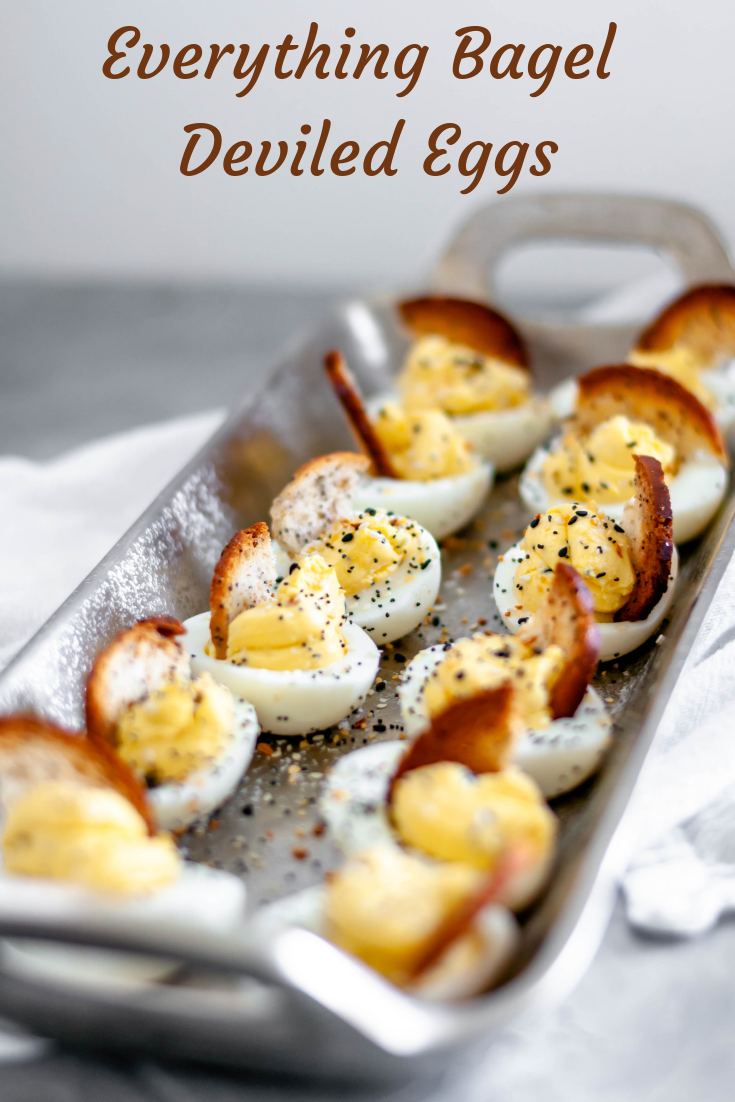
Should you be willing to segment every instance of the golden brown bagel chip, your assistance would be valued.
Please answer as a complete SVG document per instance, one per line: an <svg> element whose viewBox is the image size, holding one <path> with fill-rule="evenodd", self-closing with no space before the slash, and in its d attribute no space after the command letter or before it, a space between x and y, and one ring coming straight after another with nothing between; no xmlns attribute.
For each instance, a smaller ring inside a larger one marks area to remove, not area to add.
<svg viewBox="0 0 735 1102"><path fill-rule="evenodd" d="M366 411L363 399L356 382L348 368L342 355L338 350L332 350L326 354L324 363L327 376L337 397L342 405L355 436L371 461L377 477L400 478L393 465L389 453L378 436Z"/></svg>
<svg viewBox="0 0 735 1102"><path fill-rule="evenodd" d="M458 762L475 773L498 772L509 763L516 737L520 733L522 724L517 712L513 685L509 677L508 682L494 688L484 690L470 697L453 702L443 712L432 718L429 727L415 739L401 759L392 780L388 798L390 802L395 784L402 775L417 768L443 761Z"/></svg>
<svg viewBox="0 0 735 1102"><path fill-rule="evenodd" d="M666 591L670 576L673 551L671 500L660 462L656 458L634 456L636 471L636 491L634 497L625 504L622 523L630 544L631 558L636 575L636 584L624 606L615 613L615 621L633 621L645 619L653 609Z"/></svg>
<svg viewBox="0 0 735 1102"><path fill-rule="evenodd" d="M291 480L275 499L271 507L272 531L274 537L287 552L295 556L309 543L316 539L351 511L351 498L361 477L369 470L370 462L366 455L350 452L336 452L311 460L298 469Z"/></svg>
<svg viewBox="0 0 735 1102"><path fill-rule="evenodd" d="M427 943L424 950L412 969L412 980L419 980L431 968L436 964L446 949L458 939L468 932L474 920L485 907L496 901L503 891L511 877L520 873L529 862L531 857L530 852L520 845L504 852L478 891L463 901L444 919Z"/></svg>
<svg viewBox="0 0 735 1102"><path fill-rule="evenodd" d="M570 564L557 563L551 584L538 610L518 632L518 637L530 646L545 649L553 644L561 648L565 657L565 665L550 694L550 708L553 719L573 716L582 700L596 669L599 652L599 629L595 619L592 597L582 578Z"/></svg>
<svg viewBox="0 0 735 1102"><path fill-rule="evenodd" d="M659 436L674 447L679 458L683 459L700 449L712 454L725 465L729 463L722 434L713 416L692 393L670 376L653 369L621 364L597 368L579 377L577 405L569 426L584 437L602 422L619 415L650 425Z"/></svg>
<svg viewBox="0 0 735 1102"><path fill-rule="evenodd" d="M228 643L229 625L239 613L264 602L272 597L276 579L276 561L267 524L259 522L249 528L236 532L224 549L215 568L210 590L210 631L216 658L226 660Z"/></svg>
<svg viewBox="0 0 735 1102"><path fill-rule="evenodd" d="M524 342L508 319L488 306L477 302L450 297L428 296L399 303L398 309L406 325L416 337L431 336L441 336L454 343L464 345L476 351L520 368L529 369L529 359Z"/></svg>
<svg viewBox="0 0 735 1102"><path fill-rule="evenodd" d="M716 365L735 355L735 286L727 284L710 284L694 287L669 304L640 336L633 351L647 354L669 351L675 348L685 348L691 352L702 367Z"/></svg>
<svg viewBox="0 0 735 1102"><path fill-rule="evenodd" d="M117 725L122 714L131 704L137 702L168 681L190 677L189 662L184 649L177 637L185 633L183 624L171 617L161 616L140 621L117 636L97 657L87 680L85 705L87 730L91 736L115 743Z"/></svg>
<svg viewBox="0 0 735 1102"><path fill-rule="evenodd" d="M113 788L128 800L145 820L150 835L156 835L156 822L144 789L132 771L117 755L110 745L101 739L68 731L35 716L19 714L0 717L0 803L4 806L33 785L51 780L76 781L94 787Z"/></svg>

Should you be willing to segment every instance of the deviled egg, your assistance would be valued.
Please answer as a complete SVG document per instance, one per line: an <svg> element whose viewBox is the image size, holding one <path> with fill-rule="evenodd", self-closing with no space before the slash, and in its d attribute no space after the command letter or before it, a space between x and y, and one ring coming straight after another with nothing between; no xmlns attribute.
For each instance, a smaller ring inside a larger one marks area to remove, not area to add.
<svg viewBox="0 0 735 1102"><path fill-rule="evenodd" d="M286 577L293 562L311 554L318 554L334 569L345 596L348 617L366 631L379 646L401 637L416 628L433 606L441 584L441 554L433 536L415 521L370 507L359 513L352 511L350 497L370 463L365 456L353 453L333 453L305 464L273 502L271 509L273 536L279 541L275 549L278 573Z"/></svg>
<svg viewBox="0 0 735 1102"><path fill-rule="evenodd" d="M446 415L438 409L409 412L395 402L381 406L374 418L370 417L354 380L339 352L333 350L324 358L327 375L358 439L372 463L372 475L365 475L352 493L352 506L358 513L373 508L414 520L438 540L455 532L468 523L480 509L492 485L494 469L490 462L475 457L466 441L457 433Z"/></svg>
<svg viewBox="0 0 735 1102"><path fill-rule="evenodd" d="M545 797L552 798L575 788L597 769L610 742L610 719L599 694L589 684L598 662L599 632L589 591L575 569L562 562L556 565L551 583L536 613L512 636L483 632L450 645L438 645L422 651L407 666L399 693L405 735L414 740L402 766L413 768L439 760L457 760L476 773L497 771L511 762L535 780ZM504 727L510 726L515 738L507 739Z"/></svg>
<svg viewBox="0 0 735 1102"><path fill-rule="evenodd" d="M703 405L711 411L724 431L729 431L735 424L735 285L710 285L693 287L670 303L640 336L628 357L629 363L642 367L651 367L672 376L695 395Z"/></svg>
<svg viewBox="0 0 735 1102"><path fill-rule="evenodd" d="M149 787L149 799L162 829L176 830L210 814L232 794L252 758L259 730L255 709L248 701L217 682L206 671L193 680L189 662L180 638L185 632L184 625L168 616L143 620L121 634L96 658L86 686L86 719L89 736L113 745L119 755Z"/></svg>
<svg viewBox="0 0 735 1102"><path fill-rule="evenodd" d="M493 591L495 602L507 628L514 633L532 616L543 600L558 560L563 559L578 571L590 591L600 636L600 660L607 661L634 651L657 632L673 601L678 569L678 555L673 544L670 498L660 462L654 458L633 456L636 468L634 495L626 503L620 524L610 518L592 502L560 504L538 514L527 528L521 541L502 556L496 568Z"/></svg>
<svg viewBox="0 0 735 1102"><path fill-rule="evenodd" d="M414 339L395 382L402 406L409 412L438 409L445 413L460 436L469 442L475 454L491 461L499 472L509 471L521 464L546 437L552 424L553 412L548 399L533 392L529 358L523 341L507 318L482 303L454 298L432 296L401 302L398 307L401 318ZM377 408L390 400L385 397Z"/></svg>
<svg viewBox="0 0 735 1102"><path fill-rule="evenodd" d="M490 873L467 864L438 862L405 852L393 845L375 846L355 854L321 886L311 888L262 908L255 919L258 929L270 932L289 925L300 925L315 932L411 994L427 1000L451 1000L467 998L487 990L502 977L519 943L518 927L510 911L496 900L513 866L511 857Z"/></svg>
<svg viewBox="0 0 735 1102"><path fill-rule="evenodd" d="M364 700L376 677L380 659L379 649L363 629L346 617L345 598L334 569L317 553L304 556L290 566L288 574L276 585L276 560L267 525L262 522L236 533L225 548L215 569L210 596L211 611L185 621L186 641L194 673L208 675L254 705L262 730L283 735L310 733L338 723Z"/></svg>
<svg viewBox="0 0 735 1102"><path fill-rule="evenodd" d="M722 435L711 413L675 379L656 370L624 365L597 368L578 379L575 411L561 437L535 452L521 477L520 494L532 511L542 513L554 504L595 501L611 519L620 522L627 499L633 494L636 472L634 455L653 457L660 462L670 492L674 542L683 543L699 534L714 516L726 492L729 464Z"/></svg>
<svg viewBox="0 0 735 1102"><path fill-rule="evenodd" d="M217 932L231 929L244 918L245 886L230 874L183 862L169 834L158 834L153 809L137 777L107 743L61 729L48 722L24 714L0 718L0 817L2 821L2 854L0 883L4 904L31 915L40 912L65 918L99 916ZM17 971L77 983L134 984L147 982L171 971L175 964L155 959L15 939L3 945L3 965Z"/></svg>

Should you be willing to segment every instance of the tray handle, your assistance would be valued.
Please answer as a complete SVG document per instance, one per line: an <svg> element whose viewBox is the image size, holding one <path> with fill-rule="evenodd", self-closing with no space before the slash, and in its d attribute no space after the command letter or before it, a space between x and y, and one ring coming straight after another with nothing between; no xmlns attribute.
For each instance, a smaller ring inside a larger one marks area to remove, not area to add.
<svg viewBox="0 0 735 1102"><path fill-rule="evenodd" d="M524 196L494 202L475 211L462 226L439 260L434 270L432 283L435 290L448 294L494 299L495 277L500 260L512 249L520 245L539 240L606 242L647 245L670 256L679 267L686 287L703 282L735 282L735 273L720 235L712 223L702 212L686 204L657 198L608 194L563 193L535 198Z"/></svg>

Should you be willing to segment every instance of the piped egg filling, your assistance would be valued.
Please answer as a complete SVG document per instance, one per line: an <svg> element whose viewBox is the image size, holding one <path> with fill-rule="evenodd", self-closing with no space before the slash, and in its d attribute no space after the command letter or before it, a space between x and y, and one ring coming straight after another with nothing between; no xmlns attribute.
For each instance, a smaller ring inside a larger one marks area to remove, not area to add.
<svg viewBox="0 0 735 1102"><path fill-rule="evenodd" d="M612 614L622 608L636 583L636 575L631 561L630 544L623 527L601 513L593 501L584 505L575 503L549 508L531 521L519 546L521 558L515 571L514 584L516 603L523 606L524 612L536 613L547 593L557 564L561 559L573 566L583 578L592 596L596 619L603 621L612 619Z"/></svg>
<svg viewBox="0 0 735 1102"><path fill-rule="evenodd" d="M427 481L463 474L473 469L476 463L466 442L456 431L445 413L439 409L408 411L393 401L381 406L373 420L375 432L388 453L395 471L402 480Z"/></svg>
<svg viewBox="0 0 735 1102"><path fill-rule="evenodd" d="M397 381L405 408L410 411L439 409L450 415L462 415L486 411L497 411L510 409L528 402L530 395L530 384L528 372L439 335L423 336L413 344Z"/></svg>
<svg viewBox="0 0 735 1102"><path fill-rule="evenodd" d="M130 705L120 718L116 734L117 752L139 774L155 784L181 780L196 771L211 765L222 758L233 739L234 709L231 692L226 688L216 683L209 673L203 673L198 679L191 681L176 680L163 685L141 701Z"/></svg>
<svg viewBox="0 0 735 1102"><path fill-rule="evenodd" d="M389 515L383 511L370 508L348 519L342 519L328 532L305 548L304 555L316 553L334 570L339 584L348 597L387 580L408 556L415 555L419 548L416 526L405 518Z"/></svg>
<svg viewBox="0 0 735 1102"><path fill-rule="evenodd" d="M524 728L542 729L551 722L549 696L564 666L564 655L560 647L552 645L538 652L516 636L486 635L479 633L454 644L426 680L423 693L425 707L429 717L437 716L455 701L469 698L486 689L492 689L512 680L516 690L514 696L519 718Z"/></svg>
<svg viewBox="0 0 735 1102"><path fill-rule="evenodd" d="M149 836L144 820L130 802L113 789L95 787L72 781L49 780L32 786L11 804L4 827L2 842L4 865L9 872L30 876L60 879L111 892L131 894L152 892L177 880L181 867L178 853L169 835Z"/></svg>
<svg viewBox="0 0 735 1102"><path fill-rule="evenodd" d="M649 425L618 415L600 424L586 437L581 439L572 433L565 435L559 446L550 452L543 463L543 482L551 499L594 500L600 504L625 502L635 491L635 454L657 458L661 464L665 475L673 476L677 469L677 457L673 447L659 438Z"/></svg>
<svg viewBox="0 0 735 1102"><path fill-rule="evenodd" d="M332 875L327 886L324 908L326 935L337 946L359 958L398 985L408 985L415 975L429 943L442 924L466 900L478 891L484 880L482 871L469 865L457 863L430 863L389 846L376 846L354 856Z"/></svg>
<svg viewBox="0 0 735 1102"><path fill-rule="evenodd" d="M444 861L457 862L486 870L492 868L507 847L522 847L534 867L552 853L556 835L556 818L548 808L538 787L531 778L515 767L477 776L460 764L453 762L441 762L414 769L400 777L393 789L391 810L393 823L400 840L430 856Z"/></svg>
<svg viewBox="0 0 735 1102"><path fill-rule="evenodd" d="M279 584L272 600L245 610L235 617L229 626L227 660L233 664L271 670L314 670L329 666L345 656L348 646L342 629L345 618L345 599L335 570L320 554L311 554L292 564L290 573Z"/></svg>

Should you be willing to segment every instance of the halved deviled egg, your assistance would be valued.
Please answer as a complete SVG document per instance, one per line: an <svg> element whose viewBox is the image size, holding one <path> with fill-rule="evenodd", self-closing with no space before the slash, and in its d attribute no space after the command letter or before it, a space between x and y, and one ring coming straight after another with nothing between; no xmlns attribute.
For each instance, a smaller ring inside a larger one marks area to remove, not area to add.
<svg viewBox="0 0 735 1102"><path fill-rule="evenodd" d="M707 284L692 288L670 303L640 336L628 357L629 363L642 367L651 367L672 376L695 395L711 411L724 431L729 431L735 424L735 286L724 284Z"/></svg>
<svg viewBox="0 0 735 1102"><path fill-rule="evenodd" d="M2 860L0 864L0 888L4 903L32 916L36 911L65 918L108 917L223 933L244 919L245 885L229 874L183 862L170 836L157 832L155 817L146 794L135 775L106 742L60 729L49 722L25 715L0 718L0 818L2 822ZM3 945L3 966L68 982L125 985L147 982L172 971L173 963L149 958L13 939Z"/></svg>
<svg viewBox="0 0 735 1102"><path fill-rule="evenodd" d="M518 926L509 910L495 901L512 867L512 857L490 873L469 865L432 861L391 846L375 846L354 855L321 886L305 890L261 909L254 921L262 932L274 932L285 926L300 925L315 932L411 994L430 1000L451 1000L467 998L487 990L502 977L519 943Z"/></svg>
<svg viewBox="0 0 735 1102"><path fill-rule="evenodd" d="M524 342L507 318L484 304L456 298L430 296L399 303L398 311L414 339L395 384L401 401L408 413L439 408L449 417L454 428L470 444L477 455L492 461L497 471L509 471L521 464L546 437L553 421L553 412L548 399L533 392L529 358Z"/></svg>
<svg viewBox="0 0 735 1102"><path fill-rule="evenodd" d="M515 633L540 606L560 557L571 564L583 578L591 594L600 635L600 660L607 661L634 651L657 632L673 601L678 569L678 555L673 544L670 500L660 463L654 458L634 456L636 467L635 492L625 506L620 524L609 517L592 502L558 505L538 514L527 528L521 541L502 556L496 568L493 591L495 602L507 628Z"/></svg>
<svg viewBox="0 0 735 1102"><path fill-rule="evenodd" d="M253 704L263 731L286 735L310 733L338 723L364 700L375 679L381 658L377 647L363 629L346 618L345 598L334 569L317 553L307 555L290 565L289 572L276 587L276 560L267 525L262 522L235 534L224 550L214 573L210 597L211 612L192 617L184 624L193 671L207 675Z"/></svg>
<svg viewBox="0 0 735 1102"><path fill-rule="evenodd" d="M596 771L608 746L611 723L599 694L588 684L595 671L599 649L599 633L589 592L575 569L561 561L555 568L552 582L537 611L514 636L483 632L449 645L438 645L421 652L408 664L400 690L401 713L406 735L417 740L410 749L414 766L437 760L457 760L475 772L496 771L506 763L498 758L498 746L511 753L512 762L536 781L547 799L571 790ZM513 725L515 742L498 741L493 732L500 729L498 716L491 713L490 704L500 699L496 694L485 701L484 694L494 694L504 686L513 686L513 699L504 706L510 709L504 721Z"/></svg>
<svg viewBox="0 0 735 1102"><path fill-rule="evenodd" d="M729 464L722 435L711 413L675 379L656 370L625 365L597 368L578 379L575 411L561 437L534 453L520 480L520 494L527 505L539 514L554 504L595 501L611 519L620 522L626 502L633 493L636 471L634 455L655 457L661 464L671 497L674 542L682 543L698 535L712 518L722 502L726 490Z"/></svg>
<svg viewBox="0 0 735 1102"><path fill-rule="evenodd" d="M370 507L358 513L351 509L350 497L370 463L365 456L353 453L332 453L305 464L273 502L271 509L273 535L278 541L275 551L278 575L287 575L294 560L318 553L335 571L346 598L347 616L367 632L379 646L413 631L433 606L441 584L441 554L434 538L415 521Z"/></svg>
<svg viewBox="0 0 735 1102"><path fill-rule="evenodd" d="M86 718L89 735L114 746L119 756L147 783L158 823L165 830L179 829L210 814L232 794L252 758L259 730L255 709L246 699L218 683L206 672L192 680L190 664L180 639L186 627L168 616L141 621L121 634L97 657L87 682Z"/></svg>
<svg viewBox="0 0 735 1102"><path fill-rule="evenodd" d="M492 485L494 470L492 464L473 455L469 446L453 427L446 415L439 409L410 412L393 403L380 407L374 419L368 415L361 395L339 352L333 351L324 358L327 375L359 441L371 460L373 475L365 475L352 493L352 506L358 513L373 508L413 519L439 541L468 523L481 507Z"/></svg>

